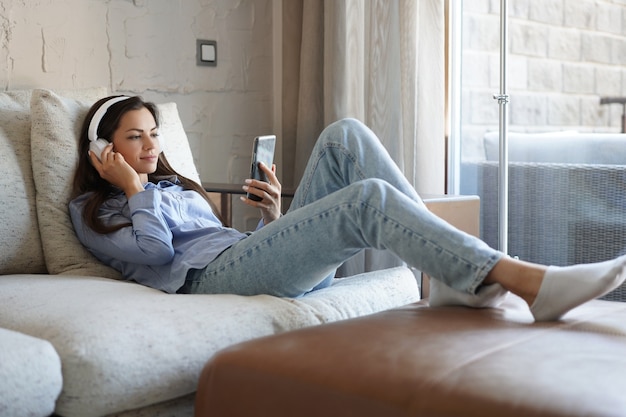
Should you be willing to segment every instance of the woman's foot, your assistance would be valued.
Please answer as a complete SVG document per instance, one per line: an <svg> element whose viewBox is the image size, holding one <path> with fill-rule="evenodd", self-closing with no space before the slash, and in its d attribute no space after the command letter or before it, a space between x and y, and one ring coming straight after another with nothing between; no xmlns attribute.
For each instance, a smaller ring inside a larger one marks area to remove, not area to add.
<svg viewBox="0 0 626 417"><path fill-rule="evenodd" d="M534 301L529 302L531 312L536 321L550 321L559 319L570 310L586 302L604 295L620 286L626 278L626 255L616 259L604 262L560 267L551 266L546 270Z"/></svg>

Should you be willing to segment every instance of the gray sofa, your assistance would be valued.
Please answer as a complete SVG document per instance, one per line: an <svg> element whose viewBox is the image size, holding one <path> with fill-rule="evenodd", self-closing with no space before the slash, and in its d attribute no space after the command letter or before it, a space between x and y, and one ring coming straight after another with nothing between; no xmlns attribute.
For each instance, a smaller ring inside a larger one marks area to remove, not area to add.
<svg viewBox="0 0 626 417"><path fill-rule="evenodd" d="M509 211L508 242L509 254L527 260L546 264L565 265L606 260L625 253L626 247L626 134L557 132L539 134L509 133ZM462 193L479 195L481 199L481 237L492 246L498 247L498 132L489 132L484 137L485 160L463 162L462 173L465 182ZM626 287L622 287L604 297L604 299L626 301Z"/></svg>
<svg viewBox="0 0 626 417"><path fill-rule="evenodd" d="M46 416L53 414L67 417L114 416L191 416L198 377L205 363L220 349L246 340L328 322L361 316L407 304L420 299L414 273L403 267L368 273L339 280L331 287L297 299L285 299L268 296L245 297L230 295L170 295L130 282L121 281L117 272L99 263L76 239L67 212L72 177L76 162L78 130L89 106L108 92L104 88L84 91L53 92L46 90L0 92L0 214L0 416L5 417ZM199 181L189 145L174 103L160 104L165 153L180 172Z"/></svg>

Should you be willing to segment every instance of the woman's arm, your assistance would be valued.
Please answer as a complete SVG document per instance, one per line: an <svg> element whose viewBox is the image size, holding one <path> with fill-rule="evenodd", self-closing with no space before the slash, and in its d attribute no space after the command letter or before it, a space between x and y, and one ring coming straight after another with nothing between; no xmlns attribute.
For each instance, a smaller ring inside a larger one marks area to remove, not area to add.
<svg viewBox="0 0 626 417"><path fill-rule="evenodd" d="M128 205L124 204L119 200L112 200L104 204L100 211L100 215L105 224L112 224L131 223L132 225L108 234L100 234L93 231L84 224L82 216L83 195L70 203L70 212L75 231L81 243L85 246L101 260L107 263L113 259L126 262L149 265L161 265L171 262L174 255L171 231L160 210L161 194L155 190L146 190L132 196L128 201Z"/></svg>

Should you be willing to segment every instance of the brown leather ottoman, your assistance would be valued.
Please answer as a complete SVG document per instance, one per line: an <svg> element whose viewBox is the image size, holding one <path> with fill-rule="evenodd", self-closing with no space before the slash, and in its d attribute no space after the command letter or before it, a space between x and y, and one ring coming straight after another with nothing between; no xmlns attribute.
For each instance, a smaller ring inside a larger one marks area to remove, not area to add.
<svg viewBox="0 0 626 417"><path fill-rule="evenodd" d="M295 416L299 417L318 416L429 416L525 417L540 416L626 416L626 303L593 301L568 313L562 322L535 324L520 299L510 295L504 308L479 310L460 307L430 308L420 303L365 317L295 331L239 344L217 354L205 367L200 378L196 401L196 416Z"/></svg>

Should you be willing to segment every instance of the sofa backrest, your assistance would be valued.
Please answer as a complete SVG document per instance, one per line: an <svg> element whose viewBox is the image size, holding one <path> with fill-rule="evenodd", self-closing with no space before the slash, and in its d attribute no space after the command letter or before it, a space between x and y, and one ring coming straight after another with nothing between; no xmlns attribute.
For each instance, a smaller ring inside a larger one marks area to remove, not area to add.
<svg viewBox="0 0 626 417"><path fill-rule="evenodd" d="M535 162L556 163L589 164L626 165L626 134L600 133L581 133L573 131L563 131L561 132L537 133L521 133L509 132L508 137L509 161L514 162ZM499 157L499 132L487 132L484 137L485 156L487 161L497 161Z"/></svg>
<svg viewBox="0 0 626 417"><path fill-rule="evenodd" d="M30 132L31 128L30 109L31 91L0 92L0 258L0 274L23 273L44 273L46 269L42 246L38 228L38 222L35 204L35 191L31 166Z"/></svg>
<svg viewBox="0 0 626 417"><path fill-rule="evenodd" d="M3 191L0 211L2 218L0 225L0 274L23 273L41 273L83 275L119 278L119 273L97 261L77 240L69 217L68 208L74 171L78 160L77 150L79 131L89 107L100 98L108 95L105 87L85 90L55 92L48 90L23 91L0 94L0 154L1 164L0 187ZM196 181L200 180L175 103L158 104L161 115L161 132L165 153L174 168L182 174Z"/></svg>

